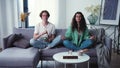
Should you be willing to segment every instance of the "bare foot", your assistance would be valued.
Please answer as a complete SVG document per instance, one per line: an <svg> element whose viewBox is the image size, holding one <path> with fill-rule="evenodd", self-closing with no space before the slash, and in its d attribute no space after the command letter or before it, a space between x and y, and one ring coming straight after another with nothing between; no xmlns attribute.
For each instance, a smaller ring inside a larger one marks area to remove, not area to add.
<svg viewBox="0 0 120 68"><path fill-rule="evenodd" d="M83 49L83 52L88 52L90 50L88 49Z"/></svg>
<svg viewBox="0 0 120 68"><path fill-rule="evenodd" d="M82 50L77 51L79 52L83 52L84 53L89 51L89 49L84 49Z"/></svg>

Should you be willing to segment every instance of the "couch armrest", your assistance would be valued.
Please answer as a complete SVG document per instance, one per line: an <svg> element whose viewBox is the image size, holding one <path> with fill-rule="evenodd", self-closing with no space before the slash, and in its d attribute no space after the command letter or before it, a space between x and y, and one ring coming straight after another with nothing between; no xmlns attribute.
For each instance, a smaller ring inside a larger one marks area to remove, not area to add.
<svg viewBox="0 0 120 68"><path fill-rule="evenodd" d="M3 49L9 48L7 46L7 44L8 38L6 37L7 38L3 38Z"/></svg>
<svg viewBox="0 0 120 68"><path fill-rule="evenodd" d="M4 49L8 48L7 41L8 43L8 38L13 34L10 34L10 35L4 38L3 39L3 49Z"/></svg>
<svg viewBox="0 0 120 68"><path fill-rule="evenodd" d="M96 46L96 51L98 59L98 67L101 68L103 67L108 68L110 67L111 56L112 48L112 39L108 37L105 36L104 39L104 41Z"/></svg>
<svg viewBox="0 0 120 68"><path fill-rule="evenodd" d="M106 46L110 51L111 54L112 50L112 39L108 37L105 37L105 41L104 42Z"/></svg>

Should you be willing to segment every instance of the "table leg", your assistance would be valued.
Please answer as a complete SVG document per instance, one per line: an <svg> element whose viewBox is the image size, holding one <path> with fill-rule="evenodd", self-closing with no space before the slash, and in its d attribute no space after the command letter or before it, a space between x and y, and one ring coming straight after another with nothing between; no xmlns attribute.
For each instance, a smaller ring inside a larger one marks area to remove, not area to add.
<svg viewBox="0 0 120 68"><path fill-rule="evenodd" d="M41 68L43 67L43 60L41 60Z"/></svg>
<svg viewBox="0 0 120 68"><path fill-rule="evenodd" d="M88 62L88 68L89 68L89 60Z"/></svg>
<svg viewBox="0 0 120 68"><path fill-rule="evenodd" d="M56 61L54 61L54 68L56 68Z"/></svg>
<svg viewBox="0 0 120 68"><path fill-rule="evenodd" d="M75 68L77 68L77 64L75 64Z"/></svg>
<svg viewBox="0 0 120 68"><path fill-rule="evenodd" d="M64 68L66 68L66 62L64 65Z"/></svg>

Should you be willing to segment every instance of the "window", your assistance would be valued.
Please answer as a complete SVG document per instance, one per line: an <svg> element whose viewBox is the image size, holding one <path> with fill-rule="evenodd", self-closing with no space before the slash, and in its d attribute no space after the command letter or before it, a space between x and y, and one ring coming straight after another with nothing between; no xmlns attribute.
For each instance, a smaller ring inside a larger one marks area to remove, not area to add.
<svg viewBox="0 0 120 68"><path fill-rule="evenodd" d="M41 20L39 16L39 15L42 10L46 10L50 13L49 22L50 22L56 25L56 24L58 21L58 0L51 0L53 1L49 0L28 0L28 12L30 12L30 14L28 18L29 18L28 21L28 25L29 27L34 26L38 23L42 21Z"/></svg>

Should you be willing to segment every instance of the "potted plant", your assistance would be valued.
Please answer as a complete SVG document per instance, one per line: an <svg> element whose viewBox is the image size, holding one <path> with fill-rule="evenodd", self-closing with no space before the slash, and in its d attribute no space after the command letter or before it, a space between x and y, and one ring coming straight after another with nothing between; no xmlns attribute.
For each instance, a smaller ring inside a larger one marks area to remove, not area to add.
<svg viewBox="0 0 120 68"><path fill-rule="evenodd" d="M90 14L87 18L90 24L93 25L97 22L100 11L100 5L92 5L90 6L89 6L85 8L87 11L88 12L90 12Z"/></svg>
<svg viewBox="0 0 120 68"><path fill-rule="evenodd" d="M21 23L21 27L24 28L25 28L25 21L26 17L31 13L21 13L20 15Z"/></svg>

